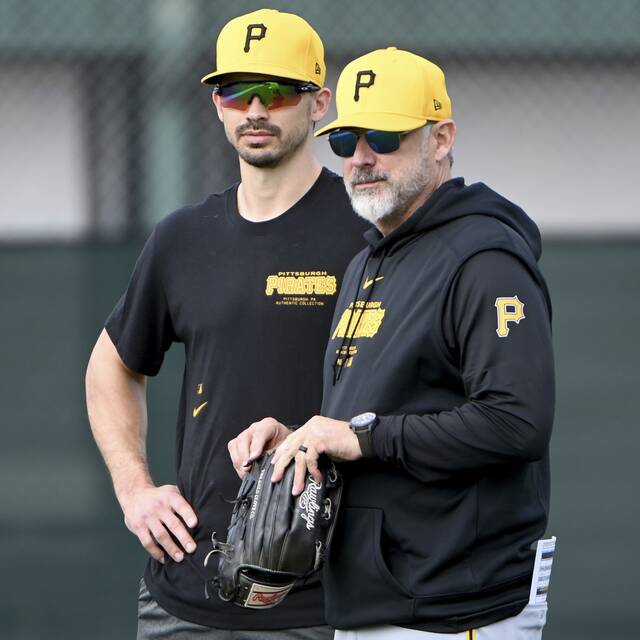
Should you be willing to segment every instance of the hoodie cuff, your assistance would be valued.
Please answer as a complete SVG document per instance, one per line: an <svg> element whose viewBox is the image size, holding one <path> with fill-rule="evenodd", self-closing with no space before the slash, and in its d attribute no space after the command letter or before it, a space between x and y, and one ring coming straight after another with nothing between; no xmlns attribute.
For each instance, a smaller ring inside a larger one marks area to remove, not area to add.
<svg viewBox="0 0 640 640"><path fill-rule="evenodd" d="M378 416L378 423L372 432L372 447L376 457L384 461L395 459L393 441L393 435L401 428L402 416Z"/></svg>

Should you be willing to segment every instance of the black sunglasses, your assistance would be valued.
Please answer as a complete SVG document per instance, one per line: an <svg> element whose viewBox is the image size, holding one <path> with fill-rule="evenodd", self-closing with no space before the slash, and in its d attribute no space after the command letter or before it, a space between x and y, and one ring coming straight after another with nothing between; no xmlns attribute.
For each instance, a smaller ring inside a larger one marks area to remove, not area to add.
<svg viewBox="0 0 640 640"><path fill-rule="evenodd" d="M357 131L347 130L339 130L332 132L329 136L329 141L331 148L335 154L341 157L350 157L354 155L359 137L364 135L365 139L370 147L375 153L384 154L390 153L398 150L401 141L401 137L410 132L395 132L376 130Z"/></svg>

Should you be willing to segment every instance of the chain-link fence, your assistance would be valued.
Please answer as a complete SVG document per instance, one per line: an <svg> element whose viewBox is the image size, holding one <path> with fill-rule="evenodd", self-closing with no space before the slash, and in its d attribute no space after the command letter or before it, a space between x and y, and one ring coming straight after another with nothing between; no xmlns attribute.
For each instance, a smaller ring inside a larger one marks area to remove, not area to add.
<svg viewBox="0 0 640 640"><path fill-rule="evenodd" d="M197 201L237 179L237 162L211 104L209 91L198 80L214 66L215 41L220 29L230 18L263 7L253 0L108 0L0 0L0 239L120 238L148 226L180 205ZM459 129L456 172L472 180L484 180L521 202L546 231L575 234L598 232L619 234L640 231L632 203L622 197L613 202L600 186L633 176L640 131L636 116L640 97L640 1L540 0L534 3L509 0L403 0L314 1L269 3L275 8L295 12L307 19L324 39L331 88L345 62L372 49L394 45L427 56L445 69ZM625 131L614 142L602 127L608 118L614 118ZM341 170L322 140L317 151L326 165Z"/></svg>

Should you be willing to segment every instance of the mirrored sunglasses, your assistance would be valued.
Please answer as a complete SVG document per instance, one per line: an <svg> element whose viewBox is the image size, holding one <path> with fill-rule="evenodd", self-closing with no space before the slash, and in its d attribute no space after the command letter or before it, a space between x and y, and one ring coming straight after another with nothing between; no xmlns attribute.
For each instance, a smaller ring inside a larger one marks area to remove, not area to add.
<svg viewBox="0 0 640 640"><path fill-rule="evenodd" d="M295 84L272 81L247 81L218 86L213 90L220 95L222 107L246 111L256 95L263 105L269 110L298 105L301 99L304 92L318 91L318 87L312 84Z"/></svg>
<svg viewBox="0 0 640 640"><path fill-rule="evenodd" d="M359 138L364 135L365 139L370 147L375 153L384 154L390 153L395 151L399 148L402 136L409 132L393 132L377 130L356 131L342 130L332 132L329 136L329 141L331 148L335 154L341 157L350 157L354 155L357 144Z"/></svg>

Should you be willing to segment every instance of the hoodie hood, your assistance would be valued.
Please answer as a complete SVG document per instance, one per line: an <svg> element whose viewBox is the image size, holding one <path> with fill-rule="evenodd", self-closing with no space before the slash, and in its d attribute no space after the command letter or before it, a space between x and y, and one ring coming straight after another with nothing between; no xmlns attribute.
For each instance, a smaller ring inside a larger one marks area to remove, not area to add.
<svg viewBox="0 0 640 640"><path fill-rule="evenodd" d="M389 255L415 237L458 219L470 215L482 215L492 217L514 230L524 241L537 261L541 254L541 237L537 226L521 208L494 191L483 183L465 184L463 178L455 178L443 183L413 215L390 234L384 237L374 226L364 234L374 254L383 249L384 253Z"/></svg>

